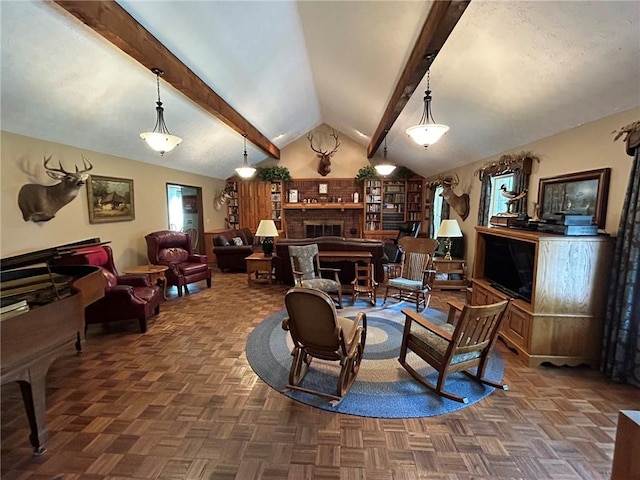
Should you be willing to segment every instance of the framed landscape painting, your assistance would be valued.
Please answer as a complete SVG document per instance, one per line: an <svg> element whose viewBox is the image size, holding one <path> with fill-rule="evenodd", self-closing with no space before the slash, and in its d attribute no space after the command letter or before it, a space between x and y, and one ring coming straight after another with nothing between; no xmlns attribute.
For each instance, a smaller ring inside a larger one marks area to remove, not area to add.
<svg viewBox="0 0 640 480"><path fill-rule="evenodd" d="M539 215L544 219L544 214L551 214L558 213L574 215L591 215L594 223L601 229L605 229L610 172L610 168L604 168L595 170L581 172L540 179L539 183L538 200L540 211Z"/></svg>
<svg viewBox="0 0 640 480"><path fill-rule="evenodd" d="M87 183L87 187L89 218L89 222L92 224L135 220L133 180L110 177L91 175Z"/></svg>

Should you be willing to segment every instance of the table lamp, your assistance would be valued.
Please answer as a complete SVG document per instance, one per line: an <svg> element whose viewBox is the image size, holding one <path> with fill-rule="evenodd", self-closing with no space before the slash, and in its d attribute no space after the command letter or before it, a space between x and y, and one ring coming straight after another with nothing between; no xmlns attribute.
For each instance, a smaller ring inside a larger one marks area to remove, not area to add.
<svg viewBox="0 0 640 480"><path fill-rule="evenodd" d="M263 238L262 243L262 247L264 255L268 257L272 255L273 249L273 237L278 237L278 231L274 221L272 220L261 220L255 235Z"/></svg>
<svg viewBox="0 0 640 480"><path fill-rule="evenodd" d="M462 237L463 235L459 227L457 220L453 219L442 220L437 235L438 238L445 237L445 247L446 251L444 259L447 260L452 260L451 253L450 253L452 244L451 237Z"/></svg>

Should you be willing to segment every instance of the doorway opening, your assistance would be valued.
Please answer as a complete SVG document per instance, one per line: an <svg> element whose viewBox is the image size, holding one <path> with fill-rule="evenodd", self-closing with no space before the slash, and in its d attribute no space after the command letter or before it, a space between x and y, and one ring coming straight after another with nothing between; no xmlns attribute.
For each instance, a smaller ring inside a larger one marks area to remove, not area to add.
<svg viewBox="0 0 640 480"><path fill-rule="evenodd" d="M168 230L185 232L190 234L192 243L192 249L194 253L203 253L204 231L202 194L201 187L166 183L167 195Z"/></svg>

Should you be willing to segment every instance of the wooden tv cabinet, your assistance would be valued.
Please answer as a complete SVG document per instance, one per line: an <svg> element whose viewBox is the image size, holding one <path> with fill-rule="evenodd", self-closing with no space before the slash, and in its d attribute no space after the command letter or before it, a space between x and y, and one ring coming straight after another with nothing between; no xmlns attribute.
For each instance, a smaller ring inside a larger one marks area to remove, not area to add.
<svg viewBox="0 0 640 480"><path fill-rule="evenodd" d="M507 317L499 334L508 346L518 352L529 366L538 366L546 361L556 366L587 364L595 368L599 365L604 314L606 305L607 288L614 242L612 238L604 236L565 236L499 227L476 227L476 249L472 282L472 304L492 303L511 297L494 287L484 278L485 244L487 237L492 235L515 239L535 244L535 260L531 303L520 299L513 299L506 313Z"/></svg>

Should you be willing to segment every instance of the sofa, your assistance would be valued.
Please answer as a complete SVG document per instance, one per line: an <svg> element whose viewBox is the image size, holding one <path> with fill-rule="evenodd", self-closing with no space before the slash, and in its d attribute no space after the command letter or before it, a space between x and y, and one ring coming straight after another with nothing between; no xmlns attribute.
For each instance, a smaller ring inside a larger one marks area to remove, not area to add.
<svg viewBox="0 0 640 480"><path fill-rule="evenodd" d="M288 249L289 245L302 245L317 244L320 252L325 251L369 251L372 255L371 261L375 269L375 280L381 283L384 278L384 266L389 262L385 252L385 243L381 240L348 238L333 236L325 236L323 237L296 239L278 239L274 247L274 257L273 262L276 280L285 284L293 285L294 281ZM347 262L323 262L323 266L340 268L339 278L342 284L349 284L355 279L355 262L345 261Z"/></svg>
<svg viewBox="0 0 640 480"><path fill-rule="evenodd" d="M231 229L217 233L213 238L213 252L216 258L217 263L219 270L246 270L246 265L245 258L255 252L262 251L261 245L256 244L256 240L250 229L245 228L239 229Z"/></svg>

